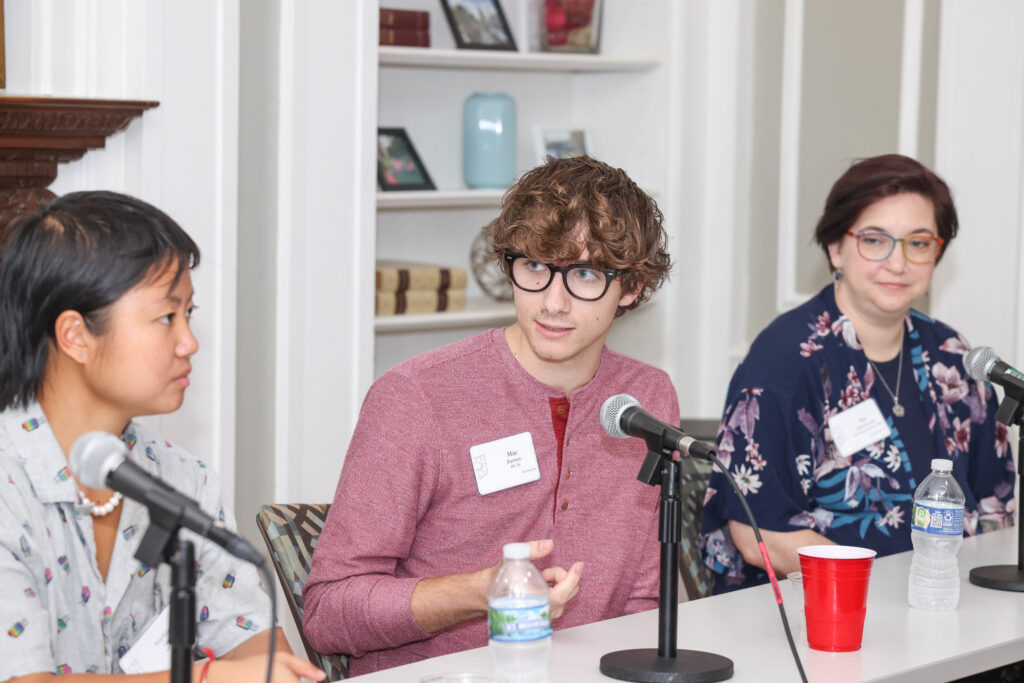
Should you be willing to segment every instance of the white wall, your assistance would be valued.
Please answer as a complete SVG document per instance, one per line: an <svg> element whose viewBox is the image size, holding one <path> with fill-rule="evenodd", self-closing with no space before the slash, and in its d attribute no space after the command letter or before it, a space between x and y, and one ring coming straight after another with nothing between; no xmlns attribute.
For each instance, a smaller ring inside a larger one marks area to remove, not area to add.
<svg viewBox="0 0 1024 683"><path fill-rule="evenodd" d="M936 167L951 185L957 203L961 232L940 266L933 286L932 313L958 328L972 344L990 346L1005 360L1018 368L1024 364L1024 284L1020 275L1024 258L1024 228L1021 211L1024 192L1022 133L1024 126L1024 45L1019 36L1024 22L1024 4L1010 0L986 0L982 2L944 1L940 40Z"/></svg>
<svg viewBox="0 0 1024 683"><path fill-rule="evenodd" d="M108 141L105 149L88 152L83 159L61 166L52 190L58 194L74 190L107 189L133 194L163 209L190 233L202 249L202 264L193 277L199 309L192 325L202 348L194 361L191 385L183 408L172 415L147 419L168 438L214 464L223 475L227 500L234 502L236 247L237 228L238 0L151 0L147 2L108 2L100 0L5 0L7 94L154 100L161 102Z"/></svg>
<svg viewBox="0 0 1024 683"><path fill-rule="evenodd" d="M166 434L219 466L231 495L237 443L248 470L238 473L248 519L254 501L330 499L363 394L373 376L372 303L347 296L353 282L368 278L373 252L374 132L376 122L375 1L286 0L240 5L239 0L114 2L95 0L6 0L8 93L156 99L162 104L85 159L62 167L54 191L102 187L134 193L167 210L196 237L205 255L196 280L200 311L194 324L202 345L185 408L156 422ZM675 38L662 48L673 86L659 104L678 121L661 129L666 145L664 207L673 232L674 280L649 312L621 321L660 330L648 343L679 386L687 415L710 418L718 412L732 367L761 326L778 312L780 268L796 266L778 257L783 134L793 110L782 105L787 9L803 2L696 1L666 4L666 22ZM930 310L1017 365L1024 361L1021 214L1024 47L1014 29L1024 24L1024 9L1013 0L925 3L918 148L927 156L934 121L935 165L954 187L963 231L937 273ZM801 96L806 113L830 96L826 80ZM939 67L929 67L928 50L939 53Z"/></svg>

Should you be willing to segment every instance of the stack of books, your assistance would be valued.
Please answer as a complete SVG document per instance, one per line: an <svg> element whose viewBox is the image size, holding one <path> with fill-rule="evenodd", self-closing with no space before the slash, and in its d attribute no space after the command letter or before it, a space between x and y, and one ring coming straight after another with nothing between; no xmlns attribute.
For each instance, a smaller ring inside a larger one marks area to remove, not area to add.
<svg viewBox="0 0 1024 683"><path fill-rule="evenodd" d="M461 310L465 308L468 270L464 268L395 260L379 260L376 264L376 298L375 311L377 315L420 313Z"/></svg>
<svg viewBox="0 0 1024 683"><path fill-rule="evenodd" d="M430 47L429 20L429 12L421 11L380 8L379 45L389 45L423 47Z"/></svg>

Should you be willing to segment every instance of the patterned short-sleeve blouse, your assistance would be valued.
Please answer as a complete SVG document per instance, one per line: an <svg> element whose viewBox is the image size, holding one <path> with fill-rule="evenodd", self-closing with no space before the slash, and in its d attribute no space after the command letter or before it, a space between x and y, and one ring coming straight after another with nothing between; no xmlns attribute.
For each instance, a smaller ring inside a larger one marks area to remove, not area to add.
<svg viewBox="0 0 1024 683"><path fill-rule="evenodd" d="M167 603L170 583L168 566L146 567L133 557L150 520L146 508L126 498L106 582L102 580L96 563L91 508L82 503L63 454L37 403L24 410L10 409L0 414L0 665L0 681L32 673L120 673L119 660ZM269 600L254 568L188 531L183 536L195 544L197 567L197 645L212 648L219 657L270 624ZM122 436L135 463L200 503L203 509L234 529L234 519L223 507L218 479L206 465L139 424L131 423Z"/></svg>
<svg viewBox="0 0 1024 683"><path fill-rule="evenodd" d="M863 352L850 321L838 311L831 284L810 301L778 318L757 337L732 379L717 439L718 454L737 482L761 528L780 532L811 528L839 544L871 547L883 555L910 550L910 508L914 491L929 469L921 453L954 460L953 473L966 494L965 530L967 534L1012 524L1014 507L1014 469L1007 428L993 419L998 400L990 384L968 379L962 362L969 345L953 329L914 310L907 315L904 354L909 369L900 391L903 401L920 401L903 418L892 418L890 397ZM728 520L749 523L736 495L720 472L712 472L702 522L701 545L706 564L716 573L716 593L768 581L764 570L746 564L729 535ZM826 424L829 418L871 397L879 403L892 431L890 437L848 457L839 454Z"/></svg>

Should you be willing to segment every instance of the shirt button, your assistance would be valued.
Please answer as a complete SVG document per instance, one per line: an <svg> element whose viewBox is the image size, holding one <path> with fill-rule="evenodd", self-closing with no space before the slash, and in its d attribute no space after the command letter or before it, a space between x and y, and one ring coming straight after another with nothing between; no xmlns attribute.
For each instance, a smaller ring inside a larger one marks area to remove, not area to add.
<svg viewBox="0 0 1024 683"><path fill-rule="evenodd" d="M561 510L563 511L567 510L568 506L568 501L566 500L564 500L561 505Z"/></svg>
<svg viewBox="0 0 1024 683"><path fill-rule="evenodd" d="M564 415L566 412L566 405L562 404L558 406L557 411L559 415Z"/></svg>
<svg viewBox="0 0 1024 683"><path fill-rule="evenodd" d="M565 478L568 479L570 478L571 471L569 470L568 469L565 473Z"/></svg>

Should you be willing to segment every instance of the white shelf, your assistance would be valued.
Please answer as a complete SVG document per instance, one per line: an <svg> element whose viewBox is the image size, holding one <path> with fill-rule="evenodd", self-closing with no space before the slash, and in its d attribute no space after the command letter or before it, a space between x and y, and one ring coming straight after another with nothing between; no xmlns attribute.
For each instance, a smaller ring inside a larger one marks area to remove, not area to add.
<svg viewBox="0 0 1024 683"><path fill-rule="evenodd" d="M421 68L452 68L576 73L585 72L623 72L652 70L660 65L659 59L642 57L632 58L618 58L587 54L578 54L477 50L459 50L390 46L379 46L378 51L379 65Z"/></svg>
<svg viewBox="0 0 1024 683"><path fill-rule="evenodd" d="M418 331L452 329L471 327L495 326L513 322L515 318L515 311L512 302L502 302L481 298L467 300L465 310L433 313L375 316L375 330L376 334L399 333Z"/></svg>
<svg viewBox="0 0 1024 683"><path fill-rule="evenodd" d="M499 208L505 190L451 190L399 191L377 192L376 203L378 211L395 210L467 208Z"/></svg>

